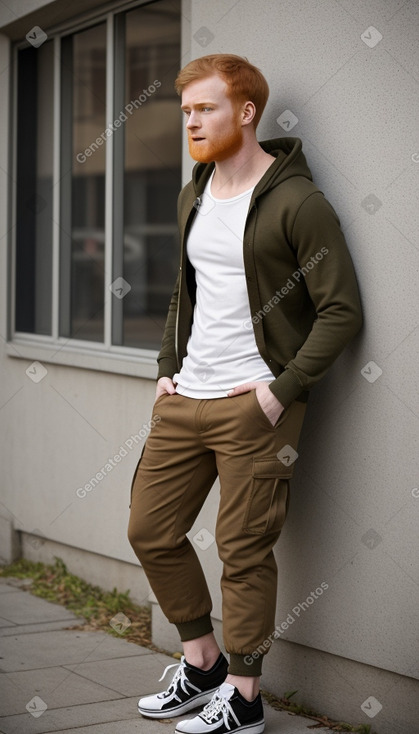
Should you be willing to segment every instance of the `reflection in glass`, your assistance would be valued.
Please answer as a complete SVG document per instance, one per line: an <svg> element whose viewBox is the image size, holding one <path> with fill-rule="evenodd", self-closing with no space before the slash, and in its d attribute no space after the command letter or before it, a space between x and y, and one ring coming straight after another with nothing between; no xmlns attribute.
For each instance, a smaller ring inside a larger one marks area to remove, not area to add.
<svg viewBox="0 0 419 734"><path fill-rule="evenodd" d="M15 330L21 332L50 335L52 326L52 197L53 150L52 145L53 104L53 74L54 67L53 42L47 42L38 48L31 47L20 50L18 55L17 146L16 252L16 275Z"/></svg>
<svg viewBox="0 0 419 734"><path fill-rule="evenodd" d="M123 125L122 149L125 168L120 180L116 171L115 244L123 239L119 260L116 251L114 262L114 277L122 275L132 288L122 301L114 300L113 340L115 344L153 349L159 348L170 298L178 268L178 245L176 215L176 203L181 184L181 119L179 99L174 90L174 80L179 69L180 47L180 3L176 0L163 0L157 3L131 11L125 15L125 25L121 30L125 40L124 96L120 101L127 118ZM120 200L121 220L118 226L118 195Z"/></svg>
<svg viewBox="0 0 419 734"><path fill-rule="evenodd" d="M105 166L106 136L101 137L106 128L106 25L102 24L63 39L62 46L62 165L63 175L61 183L61 334L77 339L104 341L104 257L105 235Z"/></svg>

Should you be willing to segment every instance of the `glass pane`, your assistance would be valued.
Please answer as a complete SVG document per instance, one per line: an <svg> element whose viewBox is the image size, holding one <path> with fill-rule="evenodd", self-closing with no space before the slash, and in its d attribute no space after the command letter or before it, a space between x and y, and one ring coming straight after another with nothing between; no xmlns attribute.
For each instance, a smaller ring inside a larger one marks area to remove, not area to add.
<svg viewBox="0 0 419 734"><path fill-rule="evenodd" d="M30 48L19 51L18 59L17 148L17 201L16 224L16 320L15 327L17 331L47 335L51 335L52 317L52 215L53 133L53 81L54 65L53 42L47 42L38 48Z"/></svg>
<svg viewBox="0 0 419 734"><path fill-rule="evenodd" d="M122 275L131 288L119 305L123 327L119 332L114 328L114 342L129 346L156 349L160 346L168 305L178 269L178 240L176 218L176 203L181 184L181 116L179 99L174 90L174 82L180 64L180 4L175 0L163 0L152 5L138 8L125 14L125 93L124 152L125 166L123 178L123 252L122 273L115 267L115 277ZM117 299L113 298L114 307L118 308Z"/></svg>
<svg viewBox="0 0 419 734"><path fill-rule="evenodd" d="M105 176L106 124L105 120L106 104L106 27L104 23L64 39L62 45L62 166L61 232L61 334L78 339L104 341L104 255L105 233Z"/></svg>

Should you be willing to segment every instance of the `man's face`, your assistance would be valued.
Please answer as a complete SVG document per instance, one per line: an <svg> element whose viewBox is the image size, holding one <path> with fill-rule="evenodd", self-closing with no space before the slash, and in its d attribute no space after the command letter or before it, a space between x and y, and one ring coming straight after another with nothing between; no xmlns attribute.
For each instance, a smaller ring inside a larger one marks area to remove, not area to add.
<svg viewBox="0 0 419 734"><path fill-rule="evenodd" d="M238 151L242 145L243 137L240 109L240 105L234 105L227 95L227 85L217 74L203 79L192 82L186 86L182 93L182 108L187 118L186 126L188 135L189 153L194 160L205 163L216 161L223 161Z"/></svg>

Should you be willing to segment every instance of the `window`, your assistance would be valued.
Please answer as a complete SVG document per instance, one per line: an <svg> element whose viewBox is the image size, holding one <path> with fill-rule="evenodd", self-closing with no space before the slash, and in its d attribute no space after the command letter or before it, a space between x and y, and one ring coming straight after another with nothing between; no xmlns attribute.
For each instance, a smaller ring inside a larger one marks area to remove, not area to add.
<svg viewBox="0 0 419 734"><path fill-rule="evenodd" d="M16 226L15 243L15 338L33 336L40 341L97 348L123 354L158 349L178 264L176 203L181 184L181 118L179 102L173 84L180 65L180 0L159 0L120 13L116 12L79 31L48 40L37 48L18 48L17 56Z"/></svg>

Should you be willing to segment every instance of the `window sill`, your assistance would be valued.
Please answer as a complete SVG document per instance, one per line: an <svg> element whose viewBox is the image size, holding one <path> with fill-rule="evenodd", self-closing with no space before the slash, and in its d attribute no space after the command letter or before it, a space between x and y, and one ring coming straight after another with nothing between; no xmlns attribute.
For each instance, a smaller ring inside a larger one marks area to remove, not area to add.
<svg viewBox="0 0 419 734"><path fill-rule="evenodd" d="M46 363L119 374L149 379L157 380L157 351L118 347L105 348L104 346L89 342L70 341L65 339L53 342L46 337L19 334L14 336L13 340L6 344L6 354L11 357L23 359L32 362Z"/></svg>

